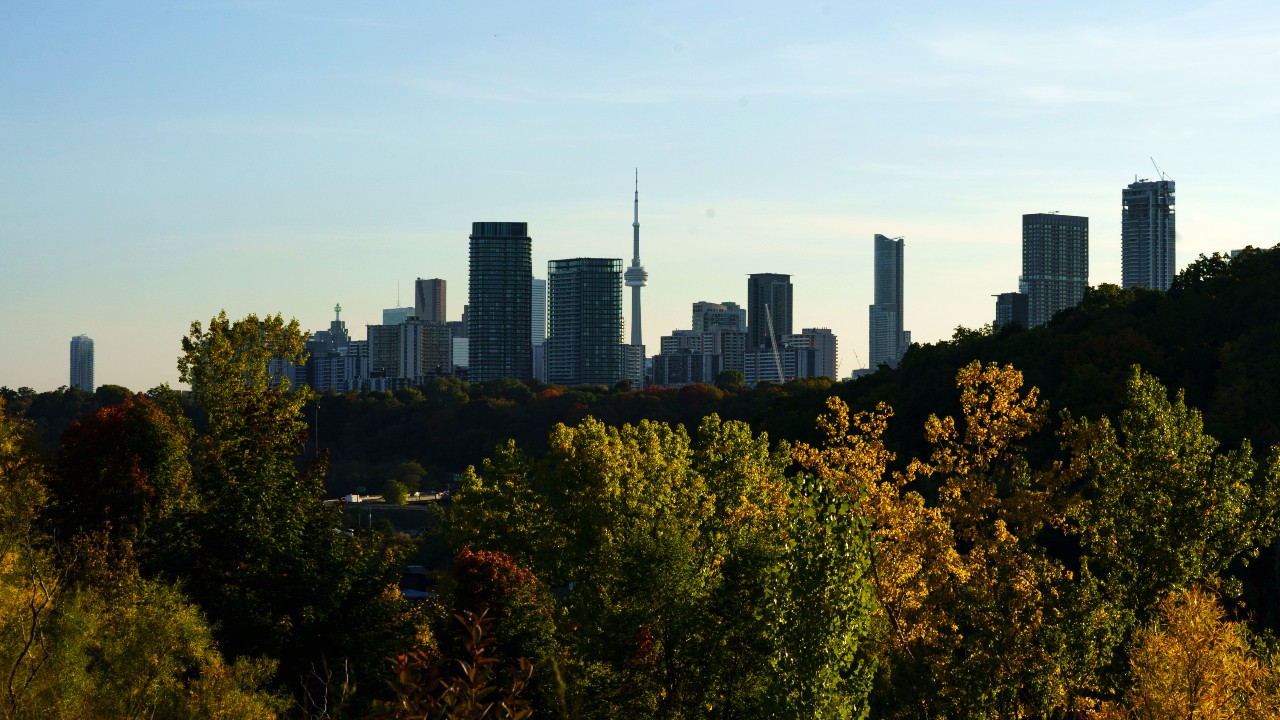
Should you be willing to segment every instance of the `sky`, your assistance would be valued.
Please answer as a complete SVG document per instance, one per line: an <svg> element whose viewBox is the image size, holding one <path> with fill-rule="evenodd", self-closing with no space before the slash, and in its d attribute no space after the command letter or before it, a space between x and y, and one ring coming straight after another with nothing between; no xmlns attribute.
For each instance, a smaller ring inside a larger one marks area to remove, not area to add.
<svg viewBox="0 0 1280 720"><path fill-rule="evenodd" d="M68 383L68 340L82 332L95 339L96 382L141 390L178 380L176 359L192 321L278 312L312 330L326 328L337 302L355 338L387 308L412 303L414 278L446 278L448 318L459 319L466 295L468 236L473 221L525 221L532 237L535 274L544 278L547 260L581 256L630 258L634 171L639 169L645 343L654 351L661 336L688 325L695 300L746 302L746 275L774 271L794 276L794 328L829 327L838 335L840 375L866 365L873 234L905 237L905 324L916 342L933 342L992 321L995 294L1015 290L1021 262L1021 214L1053 211L1090 217L1090 284L1120 281L1120 190L1135 179L1157 177L1151 158L1177 183L1177 265L1214 252L1280 243L1280 203L1275 200L1280 141L1280 6L1271 1L1162 2L599 2L66 2L8 0L0 4L0 385L49 390Z"/></svg>

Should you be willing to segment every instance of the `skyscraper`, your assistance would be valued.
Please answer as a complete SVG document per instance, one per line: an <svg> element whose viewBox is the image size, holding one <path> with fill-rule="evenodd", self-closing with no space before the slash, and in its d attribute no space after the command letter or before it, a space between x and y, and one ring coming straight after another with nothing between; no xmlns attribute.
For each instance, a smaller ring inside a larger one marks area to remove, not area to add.
<svg viewBox="0 0 1280 720"><path fill-rule="evenodd" d="M545 345L547 338L547 280L534 277L531 281L532 285L531 321L532 363L532 372L534 379L543 382L547 381Z"/></svg>
<svg viewBox="0 0 1280 720"><path fill-rule="evenodd" d="M625 272L625 285L631 288L631 311L630 344L639 347L643 347L641 303L641 290L647 283L647 272L641 264L640 255L640 225L638 221L638 170L637 168L634 199L633 234L633 256L630 267Z"/></svg>
<svg viewBox="0 0 1280 720"><path fill-rule="evenodd" d="M532 277L531 240L524 222L475 222L470 237L469 274L469 309L466 315L468 340L468 378L476 382L503 378L532 379L531 309L532 299Z"/></svg>
<svg viewBox="0 0 1280 720"><path fill-rule="evenodd" d="M1141 180L1130 184L1122 193L1122 288L1145 287L1160 290L1168 290L1176 271L1175 244L1174 180L1162 179L1158 181Z"/></svg>
<svg viewBox="0 0 1280 720"><path fill-rule="evenodd" d="M908 333L904 332L904 254L905 240L901 238L890 238L877 233L873 239L874 276L873 303L869 308L869 366L873 371L883 365L896 367L910 343Z"/></svg>
<svg viewBox="0 0 1280 720"><path fill-rule="evenodd" d="M549 334L546 344L547 378L549 382L567 385L586 384L614 385L622 379L623 366L622 343L622 259L576 258L550 261L548 265L548 288Z"/></svg>
<svg viewBox="0 0 1280 720"><path fill-rule="evenodd" d="M70 345L70 388L92 393L95 389L94 372L94 341L84 334L71 338Z"/></svg>
<svg viewBox="0 0 1280 720"><path fill-rule="evenodd" d="M531 281L531 341L535 346L545 343L547 336L547 280L534 277Z"/></svg>
<svg viewBox="0 0 1280 720"><path fill-rule="evenodd" d="M1030 327L1037 327L1046 323L1059 311L1076 305L1082 298L1088 284L1088 218L1054 213L1038 213L1023 215L1023 255L1021 285L1025 286L1028 297L1028 321Z"/></svg>
<svg viewBox="0 0 1280 720"><path fill-rule="evenodd" d="M793 286L790 281L791 275L765 273L749 275L748 286L747 351L762 349L772 350L775 346L780 347L782 336L792 333ZM771 344L769 329L770 320L772 324L773 335Z"/></svg>
<svg viewBox="0 0 1280 720"><path fill-rule="evenodd" d="M421 322L442 324L446 322L446 281L442 279L426 279L418 278L415 282L415 315Z"/></svg>

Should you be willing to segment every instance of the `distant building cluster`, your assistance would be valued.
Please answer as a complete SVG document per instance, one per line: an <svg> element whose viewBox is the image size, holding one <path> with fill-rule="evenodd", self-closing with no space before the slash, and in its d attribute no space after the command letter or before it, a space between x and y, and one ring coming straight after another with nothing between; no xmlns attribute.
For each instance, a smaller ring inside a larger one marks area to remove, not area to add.
<svg viewBox="0 0 1280 720"><path fill-rule="evenodd" d="M1089 229L1087 217L1055 213L1024 214L1022 233L1022 270L1018 291L996 294L995 329L1015 324L1030 328L1046 324L1056 313L1079 304L1088 286ZM1176 273L1174 182L1161 174L1159 181L1137 180L1122 190L1121 225L1121 270L1123 288L1149 288L1162 291L1168 290Z"/></svg>
<svg viewBox="0 0 1280 720"><path fill-rule="evenodd" d="M443 279L417 279L412 307L386 308L380 325L366 325L364 340L351 338L338 305L329 328L311 335L306 366L285 368L291 379L320 391L396 390L450 375L480 382L508 378L566 385L586 384L678 387L737 378L749 384L821 377L838 379L837 337L828 328L793 330L794 288L791 275L770 272L748 275L745 302L701 300L693 303L689 327L662 336L656 353L649 357L642 342L642 293L649 276L641 262L638 177L633 216L633 257L627 266L621 258L576 257L548 261L545 279L533 276L532 243L526 222L474 222L470 236L468 297L459 322L447 320L447 285ZM1022 270L1017 291L997 294L994 326L1038 327L1081 300L1088 286L1089 218L1052 212L1022 216ZM1122 191L1122 263L1124 287L1168 288L1175 272L1174 182L1162 176L1159 181L1137 180ZM905 238L875 234L873 244L873 301L869 308L869 367L854 370L855 377L899 364L911 343L911 332L904 329ZM93 346L89 337L79 336L71 344L71 386L93 389ZM631 289L631 320L628 339L622 309L623 287Z"/></svg>

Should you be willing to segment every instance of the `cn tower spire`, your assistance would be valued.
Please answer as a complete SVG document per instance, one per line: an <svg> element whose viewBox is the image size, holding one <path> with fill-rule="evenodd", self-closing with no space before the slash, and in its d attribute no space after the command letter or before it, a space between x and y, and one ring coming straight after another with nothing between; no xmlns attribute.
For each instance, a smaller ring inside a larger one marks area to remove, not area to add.
<svg viewBox="0 0 1280 720"><path fill-rule="evenodd" d="M641 319L641 288L646 285L648 275L641 263L640 256L640 226L638 218L638 168L636 168L635 182L633 226L633 258L630 266L624 274L625 285L632 289L631 313L631 346L643 346Z"/></svg>

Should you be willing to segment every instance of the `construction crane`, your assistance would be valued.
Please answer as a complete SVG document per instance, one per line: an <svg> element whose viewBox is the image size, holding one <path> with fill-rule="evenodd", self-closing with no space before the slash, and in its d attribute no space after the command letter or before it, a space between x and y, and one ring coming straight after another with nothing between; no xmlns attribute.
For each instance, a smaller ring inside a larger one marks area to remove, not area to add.
<svg viewBox="0 0 1280 720"><path fill-rule="evenodd" d="M780 355L777 346L776 337L771 317L771 313L769 305L765 303L766 316L769 332L771 347L779 380L779 384L785 383Z"/></svg>
<svg viewBox="0 0 1280 720"><path fill-rule="evenodd" d="M1171 180L1173 179L1169 177L1161 170L1152 156L1148 156L1156 170L1161 181Z"/></svg>

